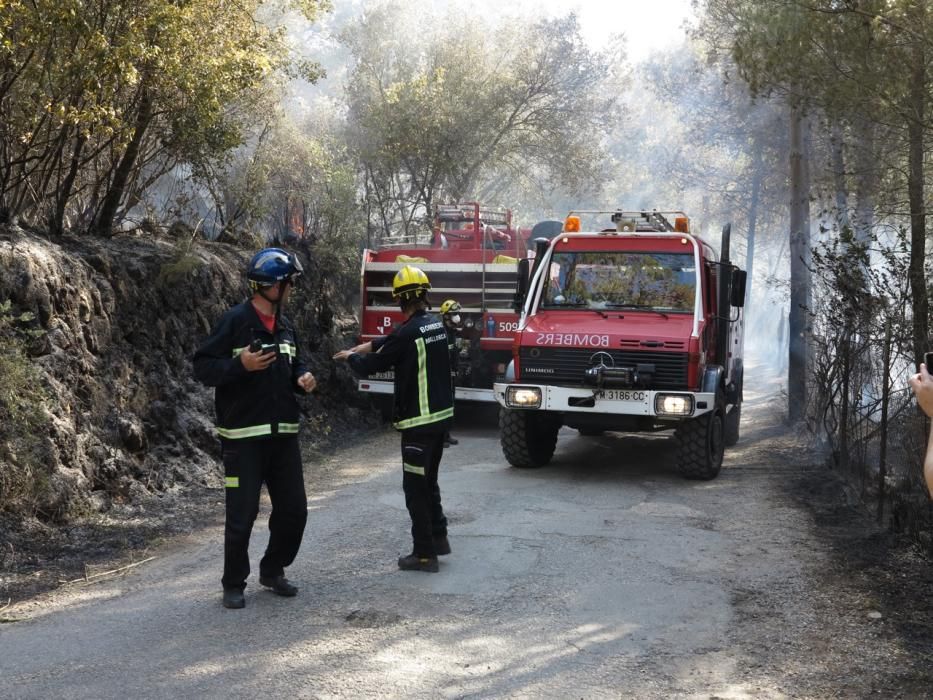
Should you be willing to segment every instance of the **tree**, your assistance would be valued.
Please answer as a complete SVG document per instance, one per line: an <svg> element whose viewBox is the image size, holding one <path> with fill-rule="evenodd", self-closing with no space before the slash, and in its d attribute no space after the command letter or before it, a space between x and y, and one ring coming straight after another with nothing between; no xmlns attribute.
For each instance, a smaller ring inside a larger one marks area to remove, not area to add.
<svg viewBox="0 0 933 700"><path fill-rule="evenodd" d="M68 220L107 234L117 219L135 204L152 183L179 164L196 164L222 154L242 141L244 128L235 105L257 99L277 77L290 70L316 78L315 67L291 59L284 28L273 28L257 20L261 9L270 5L282 12L294 5L311 18L324 6L317 0L298 0L286 5L253 0L233 4L219 0L100 0L1 0L0 5L0 208L6 218L19 217L29 221L49 224L60 233Z"/></svg>
<svg viewBox="0 0 933 700"><path fill-rule="evenodd" d="M606 58L589 50L581 39L575 15L534 22L519 19L493 30L476 18L466 23L453 17L435 19L420 17L419 32L406 33L406 16L401 5L386 4L369 13L343 34L355 62L348 90L351 136L370 195L385 230L408 232L432 211L434 203L445 199L488 198L507 192L512 185L545 174L572 191L595 181L603 136L613 121L616 92L600 90L612 72ZM402 41L407 36L419 36L419 43Z"/></svg>

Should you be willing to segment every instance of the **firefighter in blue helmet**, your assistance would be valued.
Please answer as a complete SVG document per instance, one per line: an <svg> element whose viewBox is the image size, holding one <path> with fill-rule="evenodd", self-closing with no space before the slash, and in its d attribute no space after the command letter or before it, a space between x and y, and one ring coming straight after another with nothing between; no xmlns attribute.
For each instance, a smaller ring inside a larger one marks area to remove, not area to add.
<svg viewBox="0 0 933 700"><path fill-rule="evenodd" d="M400 569L432 572L439 571L438 556L450 553L446 518L443 511L438 483L438 470L444 447L444 436L454 415L447 336L443 322L436 316L428 313L427 295L430 285L427 275L417 267L405 266L394 276L393 294L407 320L383 340L337 353L333 359L346 362L360 376L394 369L394 426L400 431L403 468L403 489L412 524L413 549L411 553L398 559Z"/></svg>
<svg viewBox="0 0 933 700"><path fill-rule="evenodd" d="M297 588L284 576L284 569L294 561L300 546L307 517L307 506L298 438L299 406L294 394L314 391L315 379L300 360L294 327L281 312L303 268L294 256L279 248L267 248L254 255L245 273L252 297L226 312L194 355L194 375L204 384L215 387L215 408L225 473L226 510L224 543L223 606L230 608L245 607L244 591L250 568L247 545L258 510L262 483L266 484L272 505L269 543L259 565L259 583L281 596L296 596Z"/></svg>

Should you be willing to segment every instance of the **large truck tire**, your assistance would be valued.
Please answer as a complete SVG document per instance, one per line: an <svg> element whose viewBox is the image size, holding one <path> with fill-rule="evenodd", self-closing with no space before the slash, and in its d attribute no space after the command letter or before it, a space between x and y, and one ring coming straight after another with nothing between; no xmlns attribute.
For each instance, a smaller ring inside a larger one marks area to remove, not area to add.
<svg viewBox="0 0 933 700"><path fill-rule="evenodd" d="M513 410L502 408L499 415L500 441L503 453L507 460L512 466L520 468L537 468L546 465L551 459L556 448L557 436L560 426L560 421L549 415L526 410Z"/></svg>
<svg viewBox="0 0 933 700"><path fill-rule="evenodd" d="M738 443L740 436L741 404L736 404L726 415L724 421L724 437L723 439L725 447L733 447Z"/></svg>
<svg viewBox="0 0 933 700"><path fill-rule="evenodd" d="M684 421L675 431L675 438L679 445L677 469L682 476L689 479L704 480L714 479L719 473L722 465L725 445L724 438L724 409L721 403L717 403L717 407L712 411L695 418Z"/></svg>

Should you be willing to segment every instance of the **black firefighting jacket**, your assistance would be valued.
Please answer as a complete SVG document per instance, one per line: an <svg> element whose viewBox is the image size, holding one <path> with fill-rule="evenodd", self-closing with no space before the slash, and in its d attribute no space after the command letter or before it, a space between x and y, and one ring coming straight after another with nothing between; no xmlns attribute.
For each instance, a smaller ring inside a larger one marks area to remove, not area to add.
<svg viewBox="0 0 933 700"><path fill-rule="evenodd" d="M378 345L379 351L366 354L353 354L347 359L351 367L358 375L366 376L374 372L382 372L394 368L394 426L399 430L429 427L433 432L446 430L453 415L453 400L450 376L450 365L447 338L443 322L436 316L420 309Z"/></svg>
<svg viewBox="0 0 933 700"><path fill-rule="evenodd" d="M299 426L299 407L295 394L302 391L296 380L308 370L299 358L295 332L290 322L282 315L278 320L274 335L262 324L250 300L232 308L223 315L209 336L195 353L193 360L195 377L203 384L215 387L215 406L218 435L227 439L256 439L297 434ZM255 340L260 340L264 350L275 352L278 358L265 370L250 372L245 369L238 355Z"/></svg>

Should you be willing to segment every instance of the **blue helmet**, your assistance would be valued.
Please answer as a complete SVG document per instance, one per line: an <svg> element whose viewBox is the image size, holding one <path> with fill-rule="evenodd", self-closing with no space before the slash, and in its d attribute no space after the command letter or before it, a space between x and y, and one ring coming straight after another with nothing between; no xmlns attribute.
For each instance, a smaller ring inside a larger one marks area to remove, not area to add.
<svg viewBox="0 0 933 700"><path fill-rule="evenodd" d="M267 287L272 286L281 281L293 281L302 274L303 268L296 257L279 248L267 248L258 252L249 263L246 276L252 288Z"/></svg>

